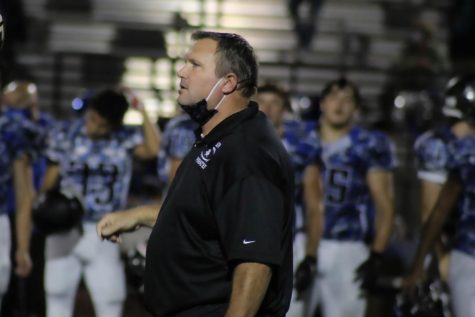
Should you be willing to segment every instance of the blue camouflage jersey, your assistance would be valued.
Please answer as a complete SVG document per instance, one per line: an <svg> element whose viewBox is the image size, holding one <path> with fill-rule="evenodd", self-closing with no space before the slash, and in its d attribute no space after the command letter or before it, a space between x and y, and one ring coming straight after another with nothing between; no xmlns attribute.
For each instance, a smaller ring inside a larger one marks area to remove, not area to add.
<svg viewBox="0 0 475 317"><path fill-rule="evenodd" d="M33 161L38 158L44 157L47 145L47 141L48 135L50 131L54 125L54 119L48 114L41 111L38 121L32 121L30 117L30 112L27 110L20 110L12 108L6 108L5 115L22 123L24 127L26 138L31 148L31 153Z"/></svg>
<svg viewBox="0 0 475 317"><path fill-rule="evenodd" d="M33 161L33 180L35 188L38 189L42 183L43 177L45 173L47 166L46 153L48 136L54 128L57 123L48 113L41 112L38 120L36 123L39 129L44 141L40 141L35 143L35 151L37 152L36 157L38 158Z"/></svg>
<svg viewBox="0 0 475 317"><path fill-rule="evenodd" d="M39 188L42 182L43 177L47 167L45 154L47 146L47 140L49 132L53 127L55 122L53 118L48 113L41 112L38 121L33 121L31 120L29 111L13 109L14 108L9 108L5 112L6 116L18 121L23 122L23 126L25 127L25 137L29 144L30 149L29 153L32 159L33 177L33 184L35 189ZM13 213L15 209L15 198L13 184L10 185L8 197L8 208L10 213Z"/></svg>
<svg viewBox="0 0 475 317"><path fill-rule="evenodd" d="M294 176L295 192L294 197L295 209L294 232L300 232L305 230L305 213L303 199L303 174L311 152L314 148L302 146L302 140L306 139L308 134L312 133L315 129L316 123L312 121L286 120L283 125L283 132L281 136L281 140L291 159L294 172Z"/></svg>
<svg viewBox="0 0 475 317"><path fill-rule="evenodd" d="M463 193L460 199L458 206L455 228L455 235L453 241L453 248L475 257L475 136L472 136L453 141L449 145L449 160L448 167L450 172L458 176L462 183L463 189Z"/></svg>
<svg viewBox="0 0 475 317"><path fill-rule="evenodd" d="M23 154L29 154L30 147L25 136L25 127L24 122L7 116L4 111L0 111L0 171L1 169L0 178L0 215L6 214L9 211L8 204L9 191L12 186L12 179L13 163L16 158Z"/></svg>
<svg viewBox="0 0 475 317"><path fill-rule="evenodd" d="M444 184L448 176L448 167L450 154L449 151L449 146L450 142L455 141L456 137L451 130L449 126L445 126L425 132L416 140L414 148L416 156L417 177L422 180L441 185ZM451 245L455 227L456 217L458 217L457 206L452 213L449 219L444 226L443 230L445 235L447 245Z"/></svg>
<svg viewBox="0 0 475 317"><path fill-rule="evenodd" d="M455 136L451 131L449 127L442 127L442 128L431 130L423 134L416 140L414 148L416 156L417 174L418 178L429 181L434 183L443 184L447 179L449 155L448 144L457 138Z"/></svg>
<svg viewBox="0 0 475 317"><path fill-rule="evenodd" d="M372 170L392 170L396 165L394 150L394 146L384 134L355 127L354 126L347 135L332 143L323 143L316 131L303 143L303 147L312 148L305 151L312 152L311 160L320 167L322 171L324 194L324 227L323 238L327 239L370 242L373 238L374 234L375 208L372 201L367 183L367 173Z"/></svg>
<svg viewBox="0 0 475 317"><path fill-rule="evenodd" d="M132 169L132 152L136 146L143 143L143 135L137 128L124 127L103 138L94 140L87 137L83 118L68 124L66 122L51 132L47 156L49 162L60 165L61 188L67 188L81 195L85 206L85 221L97 221L105 214L125 207L127 199Z"/></svg>
<svg viewBox="0 0 475 317"><path fill-rule="evenodd" d="M193 145L196 139L195 131L199 126L186 114L181 114L171 119L167 124L165 128L161 139L160 150L158 157L158 174L161 188L165 188L169 183L169 175L170 169L169 158L179 159L183 159Z"/></svg>

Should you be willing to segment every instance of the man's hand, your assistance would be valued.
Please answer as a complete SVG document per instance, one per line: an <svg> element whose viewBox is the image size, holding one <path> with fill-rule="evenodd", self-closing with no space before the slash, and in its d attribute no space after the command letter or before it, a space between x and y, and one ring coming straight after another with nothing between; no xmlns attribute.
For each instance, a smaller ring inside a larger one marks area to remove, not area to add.
<svg viewBox="0 0 475 317"><path fill-rule="evenodd" d="M411 271L408 275L404 277L402 284L402 289L404 294L409 297L414 298L418 287L422 284L425 279L425 274L422 268L415 268L411 270Z"/></svg>
<svg viewBox="0 0 475 317"><path fill-rule="evenodd" d="M32 261L28 252L17 250L15 254L16 265L15 272L18 276L22 277L26 277L31 273L32 267Z"/></svg>
<svg viewBox="0 0 475 317"><path fill-rule="evenodd" d="M294 280L295 278L294 286L297 292L297 298L300 299L305 291L311 286L315 276L316 271L317 263L316 257L307 255L298 266L295 275Z"/></svg>
<svg viewBox="0 0 475 317"><path fill-rule="evenodd" d="M123 85L119 85L117 88L119 92L121 92L126 98L131 108L142 112L145 111L145 107L143 102L136 92L129 87Z"/></svg>
<svg viewBox="0 0 475 317"><path fill-rule="evenodd" d="M361 281L361 289L365 291L369 291L374 290L377 286L378 279L382 276L383 254L373 251L372 250L367 260L364 262L356 269L355 274L356 274L355 281Z"/></svg>
<svg viewBox="0 0 475 317"><path fill-rule="evenodd" d="M121 211L110 213L106 215L97 223L96 228L97 233L100 238L109 240L113 242L122 242L121 233L133 231L137 230L141 226L138 222L139 218L136 213L132 210L127 210L125 211Z"/></svg>

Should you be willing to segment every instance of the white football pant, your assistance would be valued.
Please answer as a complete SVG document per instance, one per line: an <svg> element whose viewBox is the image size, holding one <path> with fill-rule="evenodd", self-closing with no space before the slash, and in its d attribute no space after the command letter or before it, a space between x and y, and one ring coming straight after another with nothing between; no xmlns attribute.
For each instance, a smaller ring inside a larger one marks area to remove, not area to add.
<svg viewBox="0 0 475 317"><path fill-rule="evenodd" d="M125 273L120 257L119 246L108 241L102 241L97 237L95 223L83 223L84 233L72 243L70 238L73 233L48 236L46 244L47 256L45 271L45 288L47 296L47 317L71 317L73 313L75 296L81 277L84 277L86 286L90 294L97 317L120 317L122 313L123 302L126 296Z"/></svg>

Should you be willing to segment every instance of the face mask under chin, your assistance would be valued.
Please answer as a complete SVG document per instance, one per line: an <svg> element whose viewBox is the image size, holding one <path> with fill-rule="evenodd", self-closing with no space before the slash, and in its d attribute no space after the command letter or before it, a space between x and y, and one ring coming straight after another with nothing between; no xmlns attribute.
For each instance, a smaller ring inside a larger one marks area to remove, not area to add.
<svg viewBox="0 0 475 317"><path fill-rule="evenodd" d="M216 106L212 110L208 109L208 100L215 90L216 88L223 79L224 78L220 78L216 83L211 90L206 98L193 105L180 105L183 110L189 115L191 119L198 123L201 126L205 125L211 118L215 114L219 111L217 110L224 100L225 96L223 96Z"/></svg>
<svg viewBox="0 0 475 317"><path fill-rule="evenodd" d="M218 110L214 109L209 110L208 108L207 101L203 99L194 105L180 105L183 110L191 117L191 119L198 123L201 126L205 125L217 111Z"/></svg>

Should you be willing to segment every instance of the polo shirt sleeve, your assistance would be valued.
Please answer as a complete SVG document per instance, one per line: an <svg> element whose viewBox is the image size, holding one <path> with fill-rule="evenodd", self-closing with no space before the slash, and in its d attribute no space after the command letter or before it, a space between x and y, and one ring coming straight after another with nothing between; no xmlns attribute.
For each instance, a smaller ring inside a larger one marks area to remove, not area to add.
<svg viewBox="0 0 475 317"><path fill-rule="evenodd" d="M271 265L280 265L283 255L282 240L284 224L284 204L283 193L273 184L265 178L256 176L247 176L234 183L219 204L215 216L228 262L256 262Z"/></svg>

